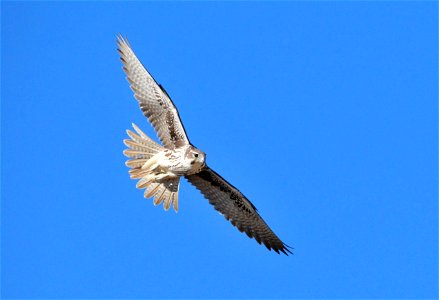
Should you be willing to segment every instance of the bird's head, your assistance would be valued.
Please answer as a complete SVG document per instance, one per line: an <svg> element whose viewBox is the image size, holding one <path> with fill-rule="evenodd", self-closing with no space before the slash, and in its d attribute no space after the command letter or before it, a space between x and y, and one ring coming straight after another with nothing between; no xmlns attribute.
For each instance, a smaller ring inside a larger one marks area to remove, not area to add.
<svg viewBox="0 0 439 300"><path fill-rule="evenodd" d="M188 159L192 160L191 161L191 165L193 165L193 168L197 170L198 171L202 169L205 165L206 154L202 151L192 146L188 153Z"/></svg>

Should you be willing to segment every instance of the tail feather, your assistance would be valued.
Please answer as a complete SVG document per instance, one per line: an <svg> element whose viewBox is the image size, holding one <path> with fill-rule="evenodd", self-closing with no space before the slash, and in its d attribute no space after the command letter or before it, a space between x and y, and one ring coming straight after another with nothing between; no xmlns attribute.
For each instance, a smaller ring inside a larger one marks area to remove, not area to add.
<svg viewBox="0 0 439 300"><path fill-rule="evenodd" d="M135 147L145 152L150 153L155 153L160 152L163 148L151 139L144 139L129 130L127 130L127 134L131 137L132 140L126 140L124 141L128 141L126 145L131 148Z"/></svg>
<svg viewBox="0 0 439 300"><path fill-rule="evenodd" d="M144 140L139 136L127 129L127 133L131 139L126 139L124 140L124 144L132 149L145 151L146 152L150 152L154 153L158 152L162 149L161 148L157 148L156 145L155 145L151 143L155 143L154 141L150 140ZM157 145L157 146L162 147L158 145Z"/></svg>
<svg viewBox="0 0 439 300"><path fill-rule="evenodd" d="M136 133L130 130L127 130L127 134L132 138L132 140L136 142L142 146L149 148L152 150L155 150L155 152L160 152L163 148L144 133L138 126L133 123L132 125Z"/></svg>
<svg viewBox="0 0 439 300"><path fill-rule="evenodd" d="M148 153L155 153L157 152L155 148L142 144L140 144L134 141L129 139L126 139L123 141L126 146L133 150L136 150Z"/></svg>
<svg viewBox="0 0 439 300"><path fill-rule="evenodd" d="M149 159L134 159L126 161L126 166L134 169L139 168L145 164L148 160Z"/></svg>
<svg viewBox="0 0 439 300"><path fill-rule="evenodd" d="M171 195L172 197L171 193L168 198L165 199L164 204L164 208L166 211L169 210L169 209L171 205L172 200L171 197L172 199Z"/></svg>
<svg viewBox="0 0 439 300"><path fill-rule="evenodd" d="M162 185L160 185L160 186L156 194L155 194L153 202L156 206L162 203L164 199L166 202L166 197L165 199L166 195L167 197L166 192L167 191L166 188Z"/></svg>
<svg viewBox="0 0 439 300"><path fill-rule="evenodd" d="M152 182L147 188L144 193L144 197L146 198L150 198L151 197L157 193L159 186L160 188L160 183L154 182Z"/></svg>
<svg viewBox="0 0 439 300"><path fill-rule="evenodd" d="M177 213L178 210L178 199L179 177L163 178L163 174L156 174L154 171L158 163L156 158L151 158L156 154L166 149L155 142L144 133L134 124L132 124L135 131L127 130L127 134L132 139L125 139L124 143L129 149L124 150L122 153L130 159L126 161L126 165L132 169L128 171L132 179L140 179L135 186L140 189L145 189L144 194L145 199L153 197L153 201L154 205L158 205L164 202L164 209L168 211L172 204L174 209Z"/></svg>
<svg viewBox="0 0 439 300"><path fill-rule="evenodd" d="M149 174L149 170L143 170L140 168L135 168L137 169L133 169L129 170L130 178L133 179L138 179L143 177Z"/></svg>
<svg viewBox="0 0 439 300"><path fill-rule="evenodd" d="M173 206L175 211L178 212L178 188L176 193L175 191L173 194Z"/></svg>
<svg viewBox="0 0 439 300"><path fill-rule="evenodd" d="M157 153L165 149L155 142L144 133L133 123L133 128L135 129L136 133L130 130L127 130L127 134L130 136L132 140L126 139L124 140L124 144L130 148L123 151L123 154L131 159L126 162L126 165L134 169L141 167L153 156Z"/></svg>
<svg viewBox="0 0 439 300"><path fill-rule="evenodd" d="M140 179L136 185L136 188L140 189L147 188L149 184L153 181L153 177L150 175L146 175Z"/></svg>
<svg viewBox="0 0 439 300"><path fill-rule="evenodd" d="M170 208L172 204L174 209L178 213L178 196L179 182L179 178L172 178L159 182L150 182L152 181L146 182L146 181L142 184L142 188L145 186L146 189L144 193L145 198L149 198L153 197L153 204L156 206L162 203L164 204L164 208L167 212Z"/></svg>
<svg viewBox="0 0 439 300"><path fill-rule="evenodd" d="M128 157L137 159L140 158L149 158L150 154L151 153L147 153L144 151L134 150L128 149L123 151L123 154Z"/></svg>

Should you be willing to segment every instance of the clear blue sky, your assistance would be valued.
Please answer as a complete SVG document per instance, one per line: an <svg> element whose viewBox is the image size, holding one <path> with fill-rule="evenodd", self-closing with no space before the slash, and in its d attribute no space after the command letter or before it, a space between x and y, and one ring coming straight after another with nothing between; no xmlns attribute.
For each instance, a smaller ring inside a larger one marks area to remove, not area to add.
<svg viewBox="0 0 439 300"><path fill-rule="evenodd" d="M437 144L438 53L437 2L318 2L311 2L217 2L87 3L3 2L1 9L1 159L2 170L1 203L1 284L3 298L109 298L228 298L437 298L438 237ZM153 206L129 177L123 154L125 131L134 122L156 139L155 134L139 109L122 71L115 44L118 32L127 36L140 59L170 94L176 104L192 143L207 153L208 164L239 189L255 204L264 219L285 242L295 248L293 257L280 256L242 235L212 208L197 190L184 181L180 191L180 213Z"/></svg>

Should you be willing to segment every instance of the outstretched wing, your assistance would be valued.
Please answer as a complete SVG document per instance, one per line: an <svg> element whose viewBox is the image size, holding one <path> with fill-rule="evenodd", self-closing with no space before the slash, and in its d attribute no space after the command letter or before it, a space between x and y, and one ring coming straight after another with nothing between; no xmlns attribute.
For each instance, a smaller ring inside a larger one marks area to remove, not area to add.
<svg viewBox="0 0 439 300"><path fill-rule="evenodd" d="M131 87L135 94L135 97L139 103L140 107L144 114L152 124L164 146L171 149L185 145L189 143L186 133L182 124L177 110L169 96L166 92L154 79L138 59L128 43L122 36L118 36L117 44L118 43L120 58L123 63L123 68L126 74Z"/></svg>
<svg viewBox="0 0 439 300"><path fill-rule="evenodd" d="M278 253L280 251L287 255L291 252L288 246L279 239L259 215L255 206L238 190L229 183L213 170L206 166L204 170L196 174L185 176L187 180L197 188L221 214L242 232L244 232L251 238L255 238L259 244L263 243L270 251L272 249Z"/></svg>

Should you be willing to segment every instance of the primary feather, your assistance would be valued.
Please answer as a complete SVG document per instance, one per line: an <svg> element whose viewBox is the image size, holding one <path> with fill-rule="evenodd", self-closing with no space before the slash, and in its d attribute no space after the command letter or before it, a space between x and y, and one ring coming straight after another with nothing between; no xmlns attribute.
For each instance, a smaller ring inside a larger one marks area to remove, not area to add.
<svg viewBox="0 0 439 300"><path fill-rule="evenodd" d="M178 211L178 202L179 180L182 175L201 192L217 210L240 231L255 239L259 244L263 244L270 250L288 255L292 249L281 241L260 216L255 207L242 193L205 164L205 153L190 144L176 107L164 89L154 79L137 58L126 39L119 35L118 42L120 57L128 80L141 109L156 131L163 146L156 143L133 124L134 132L127 129L127 133L130 138L123 141L130 148L123 152L129 159L125 164L131 168L130 173L131 178L139 180L136 187L145 190L144 195L147 199L153 197L154 206L163 203L164 210L169 210L172 205L175 211Z"/></svg>

